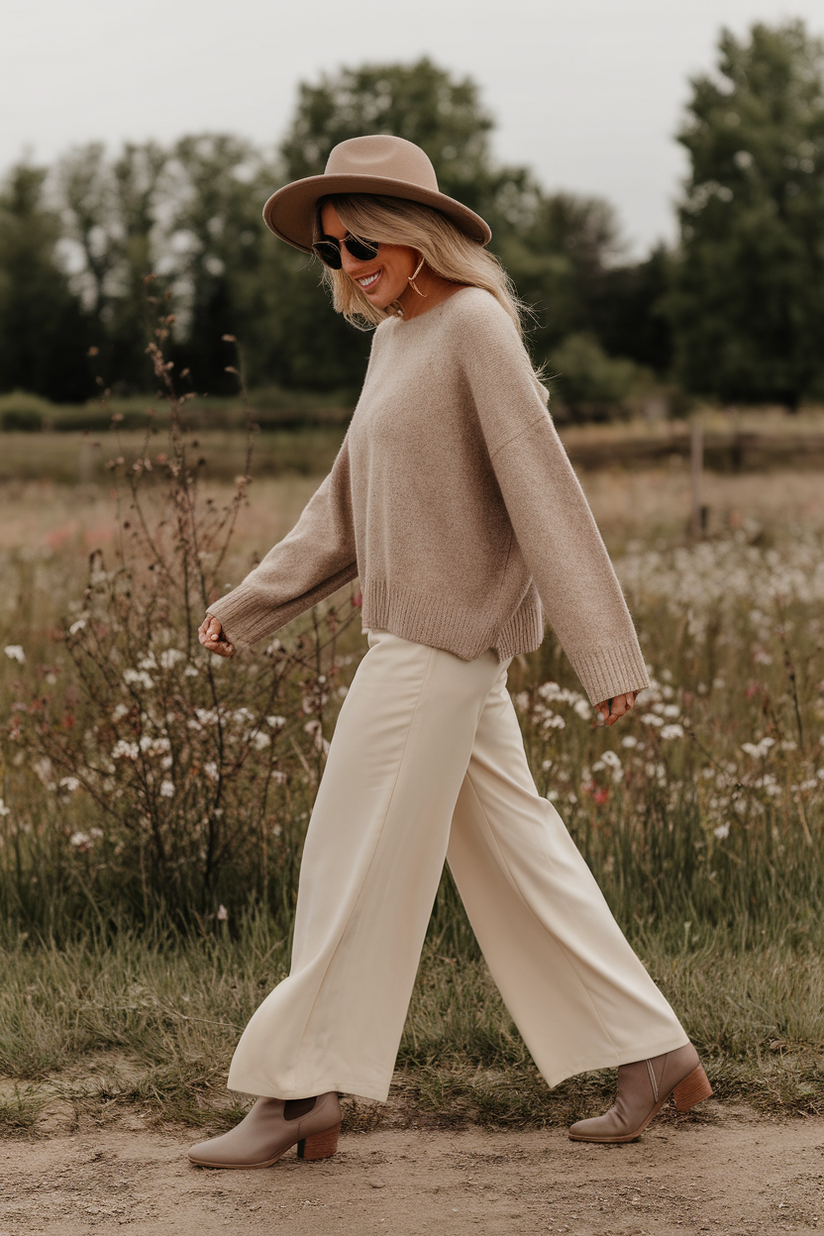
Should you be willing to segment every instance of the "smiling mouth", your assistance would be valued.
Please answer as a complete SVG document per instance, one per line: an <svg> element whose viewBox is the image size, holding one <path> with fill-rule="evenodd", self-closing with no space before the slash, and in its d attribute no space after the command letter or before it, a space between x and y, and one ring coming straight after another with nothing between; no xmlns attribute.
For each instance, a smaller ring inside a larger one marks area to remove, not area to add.
<svg viewBox="0 0 824 1236"><path fill-rule="evenodd" d="M380 270L371 275L363 278L359 278L357 281L362 290L369 290L376 282L380 276L381 272Z"/></svg>

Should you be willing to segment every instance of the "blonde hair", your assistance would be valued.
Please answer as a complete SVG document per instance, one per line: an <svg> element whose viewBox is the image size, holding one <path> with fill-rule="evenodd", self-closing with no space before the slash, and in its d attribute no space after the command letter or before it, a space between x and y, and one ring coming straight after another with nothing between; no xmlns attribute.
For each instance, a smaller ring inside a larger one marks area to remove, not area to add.
<svg viewBox="0 0 824 1236"><path fill-rule="evenodd" d="M521 319L523 307L507 274L497 258L467 236L449 219L436 209L406 200L366 194L328 195L318 202L315 221L315 241L323 235L320 215L323 205L328 202L333 205L342 223L353 237L383 243L409 246L421 254L430 270L451 282L480 288L489 292L511 317L521 338L523 334ZM342 271L323 267L323 282L330 289L335 310L360 329L367 329L394 315L391 308L379 309L371 305L356 283Z"/></svg>

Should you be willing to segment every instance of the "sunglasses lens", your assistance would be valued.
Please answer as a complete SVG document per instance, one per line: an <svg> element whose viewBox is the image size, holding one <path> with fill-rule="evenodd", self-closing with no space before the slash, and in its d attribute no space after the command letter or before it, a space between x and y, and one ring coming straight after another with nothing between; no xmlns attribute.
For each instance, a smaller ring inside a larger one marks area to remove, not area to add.
<svg viewBox="0 0 824 1236"><path fill-rule="evenodd" d="M350 236L343 242L351 255L360 261L368 261L375 257L378 251L379 246L378 242L374 242L363 240Z"/></svg>
<svg viewBox="0 0 824 1236"><path fill-rule="evenodd" d="M312 248L315 255L329 268L337 270L341 269L342 262L339 244L336 240L329 238L325 238L313 244Z"/></svg>

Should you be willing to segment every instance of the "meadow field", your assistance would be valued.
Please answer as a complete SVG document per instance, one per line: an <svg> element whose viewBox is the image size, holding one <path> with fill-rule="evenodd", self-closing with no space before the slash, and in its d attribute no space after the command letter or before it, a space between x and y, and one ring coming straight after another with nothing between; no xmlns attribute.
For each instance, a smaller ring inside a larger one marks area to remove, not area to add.
<svg viewBox="0 0 824 1236"><path fill-rule="evenodd" d="M364 649L356 589L348 589L268 643L225 663L204 654L193 638L206 600L238 580L289 527L320 479L304 466L247 482L243 445L211 442L223 466L195 482L202 443L147 450L135 437L104 472L64 455L59 465L12 469L8 461L41 435L0 435L6 461L0 492L2 769L0 808L0 1126L8 1133L38 1129L57 1103L65 1120L105 1120L136 1106L152 1118L218 1126L238 1114L222 1087L236 1036L262 995L285 973L303 833L341 700ZM514 661L509 679L538 787L558 807L644 962L685 1021L720 1099L783 1114L824 1113L824 474L786 469L703 475L704 537L690 537L690 466L674 454L652 468L601 468L581 475L634 613L653 682L628 720L609 730L600 727L551 634L538 653ZM551 1125L599 1109L613 1084L608 1074L577 1078L549 1093L495 994L447 875L439 892L398 1062L393 1109L456 1122ZM378 1121L380 1111L349 1105L349 1124ZM334 451L334 434L326 437L320 467Z"/></svg>

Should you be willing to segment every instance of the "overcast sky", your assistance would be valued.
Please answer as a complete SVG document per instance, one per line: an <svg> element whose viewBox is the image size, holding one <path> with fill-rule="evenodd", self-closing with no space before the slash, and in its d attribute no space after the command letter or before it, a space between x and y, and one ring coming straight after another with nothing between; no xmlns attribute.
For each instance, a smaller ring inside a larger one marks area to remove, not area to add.
<svg viewBox="0 0 824 1236"><path fill-rule="evenodd" d="M274 144L285 130L295 105L297 82L367 62L410 62L427 53L440 67L474 78L497 123L493 146L500 161L530 164L546 188L602 195L614 202L634 252L641 255L658 239L674 237L673 204L686 164L674 137L689 97L689 75L712 68L722 24L742 35L753 22L802 17L812 33L824 34L822 0L541 0L406 0L222 0L3 0L0 33L0 171L25 154L47 164L74 145L101 138L113 149L124 139L168 141L190 132L223 131L246 136L261 144Z"/></svg>

